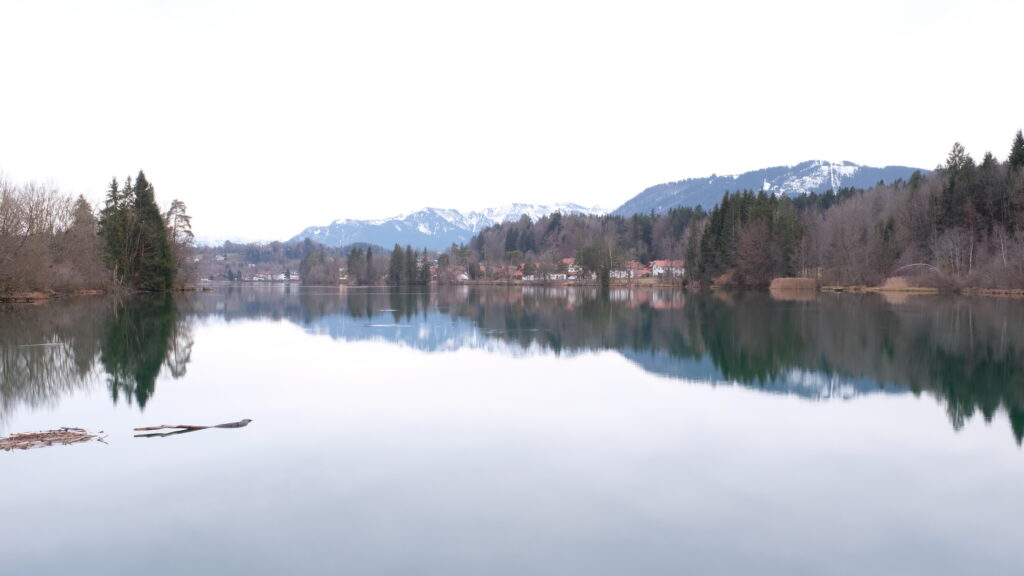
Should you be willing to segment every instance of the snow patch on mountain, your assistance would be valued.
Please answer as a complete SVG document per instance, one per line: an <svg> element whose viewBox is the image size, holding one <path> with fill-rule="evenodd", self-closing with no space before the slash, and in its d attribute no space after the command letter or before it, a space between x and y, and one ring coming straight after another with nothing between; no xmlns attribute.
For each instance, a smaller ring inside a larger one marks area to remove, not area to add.
<svg viewBox="0 0 1024 576"><path fill-rule="evenodd" d="M514 203L508 205L463 213L454 209L427 207L419 211L376 220L337 219L326 226L315 226L307 228L290 240L297 241L309 238L328 245L341 246L358 242L363 242L389 247L394 244L409 245L419 248L444 249L452 243L466 243L483 228L503 222L518 220L524 215L535 221L551 213L601 215L607 212L599 207L586 207L572 203L560 203L543 205Z"/></svg>
<svg viewBox="0 0 1024 576"><path fill-rule="evenodd" d="M726 176L713 175L706 178L694 178L661 184L648 188L611 213L623 216L653 212L664 213L673 208L684 206L693 207L700 205L708 210L718 203L725 192L737 192L745 190L758 191L762 190L778 196L795 196L823 192L849 187L866 189L872 187L880 181L891 183L900 178L907 180L917 168L902 166L887 166L880 168L859 165L846 161L837 162L818 160L812 160L792 166L779 166Z"/></svg>

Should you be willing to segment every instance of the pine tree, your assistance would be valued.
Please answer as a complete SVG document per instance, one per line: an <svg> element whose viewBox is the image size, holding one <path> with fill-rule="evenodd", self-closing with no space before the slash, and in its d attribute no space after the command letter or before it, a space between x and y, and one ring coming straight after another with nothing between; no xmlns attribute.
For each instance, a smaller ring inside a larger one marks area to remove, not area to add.
<svg viewBox="0 0 1024 576"><path fill-rule="evenodd" d="M1011 148L1008 160L1011 169L1019 169L1024 167L1024 134L1022 130L1018 130Z"/></svg>
<svg viewBox="0 0 1024 576"><path fill-rule="evenodd" d="M194 236L191 226L191 218L183 201L174 198L164 218L167 228L167 235L177 279L183 285L193 279L195 268L193 261L194 243Z"/></svg>
<svg viewBox="0 0 1024 576"><path fill-rule="evenodd" d="M164 220L156 203L153 188L141 170L133 183L129 176L121 187L113 178L108 189L104 207L100 214L99 229L107 261L119 283L144 291L159 291L169 289L174 281L176 269Z"/></svg>
<svg viewBox="0 0 1024 576"><path fill-rule="evenodd" d="M404 269L402 279L402 285L408 285L415 284L417 281L417 268L416 255L410 245L407 245L404 258Z"/></svg>
<svg viewBox="0 0 1024 576"><path fill-rule="evenodd" d="M971 200L971 189L973 185L975 163L963 146L957 141L949 154L944 169L943 189L938 200L938 224L943 228L952 228L962 224L965 212L965 205Z"/></svg>
<svg viewBox="0 0 1024 576"><path fill-rule="evenodd" d="M396 243L391 254L388 271L388 284L395 286L401 285L405 283L404 278L405 267L404 260L404 252L400 246Z"/></svg>
<svg viewBox="0 0 1024 576"><path fill-rule="evenodd" d="M134 209L135 225L132 231L135 236L131 253L132 284L137 289L145 291L160 291L169 289L172 285L175 277L175 267L162 216L156 203L153 186L147 180L141 169L134 184Z"/></svg>
<svg viewBox="0 0 1024 576"><path fill-rule="evenodd" d="M357 247L352 249L349 253L346 260L346 265L350 284L362 284L365 276L364 270L365 262L365 257L361 249Z"/></svg>
<svg viewBox="0 0 1024 576"><path fill-rule="evenodd" d="M103 244L107 262L113 272L116 281L123 284L126 280L128 273L127 240L128 213L125 207L124 195L116 178L113 178L108 188L104 208L100 211L99 231Z"/></svg>

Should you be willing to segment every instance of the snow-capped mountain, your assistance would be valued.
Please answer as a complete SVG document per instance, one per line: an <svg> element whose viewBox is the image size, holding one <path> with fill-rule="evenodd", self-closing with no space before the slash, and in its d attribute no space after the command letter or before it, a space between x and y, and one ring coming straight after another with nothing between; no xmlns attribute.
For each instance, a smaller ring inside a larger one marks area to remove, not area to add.
<svg viewBox="0 0 1024 576"><path fill-rule="evenodd" d="M329 246L342 246L359 242L374 244L387 248L397 243L402 246L410 245L416 248L445 249L453 243L466 243L483 228L506 221L519 220L524 214L534 220L556 212L567 214L588 214L599 215L607 212L597 207L586 207L571 203L540 205L517 203L499 207L464 213L453 209L425 208L416 212L377 220L361 220L339 219L326 226L316 226L308 227L289 241L296 242L308 238Z"/></svg>
<svg viewBox="0 0 1024 576"><path fill-rule="evenodd" d="M615 210L612 214L626 216L653 211L663 213L672 208L683 206L693 207L700 205L709 210L720 201L725 191L762 190L779 195L792 196L814 192L819 193L848 187L871 188L881 181L889 183L901 178L907 181L917 168L901 166L888 166L881 168L863 166L850 162L832 162L816 160L801 163L794 166L781 166L751 171L742 174L725 176L712 175L706 178L693 178L680 181L656 185L645 190Z"/></svg>

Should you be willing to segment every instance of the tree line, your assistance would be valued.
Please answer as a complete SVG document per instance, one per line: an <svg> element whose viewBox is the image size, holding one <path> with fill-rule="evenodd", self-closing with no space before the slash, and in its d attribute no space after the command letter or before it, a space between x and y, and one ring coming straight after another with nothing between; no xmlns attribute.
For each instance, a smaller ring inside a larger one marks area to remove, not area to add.
<svg viewBox="0 0 1024 576"><path fill-rule="evenodd" d="M341 273L345 273L349 285L376 285L383 284L394 286L429 285L432 279L431 256L425 248L419 255L408 244L404 249L396 243L390 254L386 268L382 264L383 257L375 259L373 245L357 245L334 249L323 246L307 239L303 241L314 247L303 259L300 265L300 272L303 283L319 285L340 283ZM378 253L384 254L383 250L378 247ZM344 259L344 266L342 269L342 255Z"/></svg>
<svg viewBox="0 0 1024 576"><path fill-rule="evenodd" d="M31 182L17 185L0 175L0 295L22 292L55 290L62 291L82 290L102 286L109 282L110 276L103 260L96 232L96 219L91 205L83 196L73 197L63 193L54 185Z"/></svg>
<svg viewBox="0 0 1024 576"><path fill-rule="evenodd" d="M53 185L32 182L16 185L0 176L0 294L40 291L67 292L85 290L126 289L144 291L162 291L180 287L193 280L192 248L194 243L190 217L183 202L174 200L165 214L157 206L153 187L141 170L134 180L129 177L121 184L115 179L110 183L103 208L97 213L83 196L73 198Z"/></svg>
<svg viewBox="0 0 1024 576"><path fill-rule="evenodd" d="M677 207L664 214L638 214L628 217L607 215L603 216L553 213L535 221L524 215L519 220L492 225L482 230L465 245L452 245L438 260L439 280L449 267L464 269L470 278L501 279L510 267L521 267L524 274L546 275L565 271L565 259L572 258L585 273L605 277L613 270L625 266L627 262L634 261L645 264L658 259L679 260L684 258L692 224L706 218L703 208Z"/></svg>
<svg viewBox="0 0 1024 576"><path fill-rule="evenodd" d="M877 284L894 275L915 275L921 282L947 288L1024 288L1024 137L1019 130L1012 142L1006 161L1001 162L988 152L978 164L959 143L954 144L945 162L929 174L915 173L911 179L852 193L846 198L824 208L812 198L799 211L798 237L793 267L801 274L840 284Z"/></svg>
<svg viewBox="0 0 1024 576"><path fill-rule="evenodd" d="M664 214L638 214L630 217L551 214L535 221L527 217L485 228L466 245L454 245L437 259L439 280L447 266L457 266L473 278L499 278L512 267L543 273L559 270L565 258L573 258L584 271L602 276L632 260L645 264L656 259L685 260L688 283L712 283L745 287L766 286L775 277L802 276L834 284L878 284L893 276L912 276L921 283L946 288L1024 288L1024 135L1018 129L1005 162L988 153L977 163L959 142L954 145L945 161L928 174L917 170L907 181L881 182L868 190L847 188L791 198L758 191L728 192L708 214L701 207L673 209Z"/></svg>
<svg viewBox="0 0 1024 576"><path fill-rule="evenodd" d="M708 213L699 206L625 217L551 214L535 221L527 216L483 229L466 244L455 245L437 255L396 245L391 252L369 246L330 248L307 241L297 244L246 249L254 259L302 257L298 272L306 283L337 283L343 272L351 284L420 284L471 279L511 279L511 269L530 276L564 272L568 257L586 274L606 279L632 261L645 265L654 260L685 260L687 282L757 287L781 276L803 276L838 284L878 284L895 275L914 275L921 282L948 288L1022 288L1024 282L1024 137L1018 129L1005 162L987 152L979 163L958 142L936 170L864 190L845 189L793 198L752 191L730 192ZM104 205L98 214L84 197L72 198L51 185L32 183L15 185L0 177L0 293L48 290L66 291L118 287L147 291L169 290L195 280L191 223L184 204L175 199L166 213L160 213L152 185L141 170L136 177L110 181Z"/></svg>

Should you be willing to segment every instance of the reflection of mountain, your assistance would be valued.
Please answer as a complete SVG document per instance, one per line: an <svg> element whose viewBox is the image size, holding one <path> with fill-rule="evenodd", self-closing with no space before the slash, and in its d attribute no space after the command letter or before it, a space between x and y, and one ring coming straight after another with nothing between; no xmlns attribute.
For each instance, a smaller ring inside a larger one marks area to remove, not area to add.
<svg viewBox="0 0 1024 576"><path fill-rule="evenodd" d="M812 399L849 399L860 395L878 392L896 393L908 391L903 387L893 387L881 388L872 381L864 379L849 379L834 375L796 369L784 373L773 379L754 384L723 380L722 375L710 357L704 357L700 359L686 359L676 358L664 352L637 352L630 350L620 350L622 355L648 372L673 378L697 381L712 385L746 385L766 392L782 394L791 394Z"/></svg>
<svg viewBox="0 0 1024 576"><path fill-rule="evenodd" d="M646 370L663 376L714 383L735 383L759 390L817 399L843 399L874 392L929 392L944 401L952 424L958 429L977 412L989 421L1000 408L1007 412L1018 441L1024 436L1024 307L1012 300L931 297L895 307L872 295L823 296L811 302L778 302L763 294L684 295L680 292L620 289L603 294L596 289L494 288L461 288L430 293L362 290L288 296L275 292L240 292L214 304L218 314L286 318L320 334L351 341L373 340L393 342L429 352L481 347L509 354L553 353L569 355L598 350L615 350Z"/></svg>
<svg viewBox="0 0 1024 576"><path fill-rule="evenodd" d="M760 346L760 355L782 357L786 348L794 348L792 335L784 332L753 337L744 351L730 346L731 337L719 338L721 334L733 334L727 325L694 343L686 327L706 325L705 318L684 317L683 295L677 292L619 291L615 302L593 290L494 290L442 293L430 301L424 299L429 293L393 293L386 295L366 292L346 294L344 310L303 323L309 331L349 341L385 340L428 352L448 351L467 348L495 350L507 354L520 354L532 351L553 351L562 355L609 349L616 351L648 372L675 378L717 384L733 382L776 393L793 394L809 398L847 398L879 391L907 391L906 387L881 387L868 377L849 377L831 370L815 370L772 362L742 353ZM705 303L691 297L691 311L727 319L717 303L704 310ZM767 317L758 326L787 325Z"/></svg>
<svg viewBox="0 0 1024 576"><path fill-rule="evenodd" d="M539 354L575 355L612 349L651 374L718 385L734 385L814 399L846 399L869 393L930 393L944 402L952 425L958 429L977 412L988 422L999 410L1006 410L1018 442L1024 435L1024 305L1015 300L929 297L894 306L872 295L821 296L811 302L779 302L763 294L720 294L690 295L672 291L546 288L464 287L434 291L391 291L384 289L308 289L273 287L264 289L230 289L185 297L151 296L115 302L98 298L4 311L0 335L0 422L19 406L43 406L105 377L114 402L124 400L143 408L151 398L161 369L176 377L183 375L192 350L191 323L207 316L227 322L256 319L289 320L308 331L341 340L391 342L428 352L482 349L515 356Z"/></svg>

